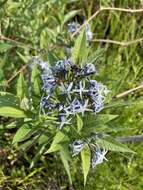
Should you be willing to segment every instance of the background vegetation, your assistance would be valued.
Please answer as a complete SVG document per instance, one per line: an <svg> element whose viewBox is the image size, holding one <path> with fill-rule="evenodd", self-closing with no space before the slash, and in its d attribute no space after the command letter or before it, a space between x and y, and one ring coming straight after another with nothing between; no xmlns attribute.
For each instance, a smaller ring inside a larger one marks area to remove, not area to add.
<svg viewBox="0 0 143 190"><path fill-rule="evenodd" d="M82 23L83 16L87 19L98 10L100 6L139 9L143 8L143 2L139 0L103 0L99 1L95 0L71 0L69 1L63 0L0 0L0 27L1 31L0 42L0 90L10 92L16 94L17 84L19 73L23 71L25 79L28 79L29 68L27 67L28 61L33 55L42 55L44 57L50 56L51 51L60 57L64 57L65 47L69 47L71 43L67 28L67 23L75 18ZM68 185L68 179L58 156L49 155L49 156L42 156L40 160L34 168L28 169L32 158L30 149L25 152L16 151L11 145L14 134L17 130L18 126L10 124L14 121L8 118L0 117L0 188L3 190L24 190L28 189L35 190L47 190L71 189L81 190L85 188L89 190L98 189L113 190L117 189L122 190L142 190L143 186L143 179L142 175L143 169L143 160L142 143L130 143L128 146L137 153L132 155L109 152L107 156L109 161L98 166L95 170L91 170L87 181L87 185L83 188L83 181L82 172L79 167L76 173L76 167L78 167L80 160L76 160L73 164L72 170L73 186ZM98 79L108 86L111 91L110 96L110 103L121 105L126 102L127 106L124 107L120 106L102 111L104 112L118 115L117 119L109 123L114 135L120 136L127 135L142 134L143 114L142 108L143 104L141 100L142 94L141 90L117 99L116 95L127 90L135 87L141 85L143 78L143 65L142 61L143 57L142 49L143 43L135 43L127 46L98 42L90 42L93 54L99 46L105 50L101 60L97 65L99 74ZM91 29L94 35L94 39L110 39L123 42L141 38L143 35L143 23L142 18L143 12L133 13L118 11L103 11L91 21ZM34 151L37 151L35 146Z"/></svg>

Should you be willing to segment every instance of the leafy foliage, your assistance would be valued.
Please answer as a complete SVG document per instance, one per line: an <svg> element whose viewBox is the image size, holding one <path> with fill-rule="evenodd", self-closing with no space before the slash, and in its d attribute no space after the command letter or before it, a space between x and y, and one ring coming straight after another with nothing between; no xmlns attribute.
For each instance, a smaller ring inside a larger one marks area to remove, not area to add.
<svg viewBox="0 0 143 190"><path fill-rule="evenodd" d="M117 94L134 87L140 84L142 79L142 54L140 50L142 43L126 47L102 43L88 42L85 28L73 38L68 32L68 23L73 21L82 24L85 16L88 18L95 12L95 7L98 7L98 1L85 2L77 1L38 0L31 1L27 0L21 1L10 1L4 0L0 3L1 31L2 35L7 37L7 40L0 40L0 117L0 161L1 165L0 180L0 188L7 189L42 189L53 188L53 182L63 189L67 188L68 184L63 172L62 162L71 184L78 190L83 189L83 185L80 168L82 168L84 176L84 183L87 189L142 189L142 179L140 176L142 169L142 144L134 145L129 145L131 149L124 145L116 141L116 136L142 133L142 91L137 91L119 100L115 99ZM83 65L87 63L95 64L98 71L99 75L93 78L106 84L111 91L106 101L105 109L95 115L91 114L83 115L79 114L72 118L72 125L67 125L61 130L55 128L59 123L54 113L51 117L39 114L40 103L40 99L42 95L42 90L41 72L37 65L31 65L31 57L37 55L53 66L60 59L66 57L72 57L72 61L79 65ZM142 29L141 14L122 13L114 11L106 12L100 14L90 22L94 38L98 38L113 39L121 41L127 41L142 37ZM92 156L89 149L91 144L99 146L104 149L109 150L107 156L108 164L104 163L95 170L89 172L90 164ZM127 8L138 8L142 5L140 1L122 1L112 2L112 6ZM76 140L81 140L82 144L75 144L77 147L81 146L81 160L76 156L72 158L71 144ZM111 6L111 1L101 1L99 6ZM24 66L26 66L22 72L17 72ZM114 154L115 150L119 154ZM130 154L136 152L137 154Z"/></svg>

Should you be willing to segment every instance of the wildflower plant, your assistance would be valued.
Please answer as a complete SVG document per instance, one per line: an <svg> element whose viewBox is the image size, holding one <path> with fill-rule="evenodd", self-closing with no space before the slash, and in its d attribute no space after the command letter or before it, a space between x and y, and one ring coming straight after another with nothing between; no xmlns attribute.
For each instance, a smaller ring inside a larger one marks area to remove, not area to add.
<svg viewBox="0 0 143 190"><path fill-rule="evenodd" d="M98 51L93 55L90 54L90 47L88 43L92 37L92 35L88 26L81 32L75 41L71 56L60 59L53 57L47 61L38 56L34 56L29 63L30 69L32 73L31 76L30 87L28 88L22 74L20 74L17 85L17 97L9 93L1 92L0 105L1 103L0 114L3 116L21 118L19 124L19 128L13 139L13 145L18 148L25 150L32 146L37 145L37 151L35 156L32 160L30 167L33 168L42 155L48 156L48 154L59 154L69 178L70 183L72 183L72 179L70 171L70 164L75 157L81 155L83 173L84 175L84 184L85 184L90 167L95 168L104 161L107 161L108 151L133 152L133 151L117 141L107 133L104 130L102 121L106 124L117 117L117 115L103 114L98 113L104 109L109 91L107 87L96 79L98 74L96 66ZM72 25L69 26L71 30ZM72 27L72 33L74 32Z"/></svg>

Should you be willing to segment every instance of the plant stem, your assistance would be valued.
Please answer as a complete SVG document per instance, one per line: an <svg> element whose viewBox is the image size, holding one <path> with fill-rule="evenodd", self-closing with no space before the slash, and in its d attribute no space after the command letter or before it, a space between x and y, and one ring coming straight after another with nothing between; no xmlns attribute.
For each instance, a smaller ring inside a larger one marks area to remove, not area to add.
<svg viewBox="0 0 143 190"><path fill-rule="evenodd" d="M7 80L7 84L9 84L17 75L25 70L28 66L29 65L25 65L21 67L12 77Z"/></svg>
<svg viewBox="0 0 143 190"><path fill-rule="evenodd" d="M72 34L72 38L78 33L83 29L81 28L84 28L92 19L93 21L93 17L94 19L100 12L105 11L118 11L122 12L135 13L143 12L143 9L127 9L123 8L111 7L102 7L98 10L87 20Z"/></svg>
<svg viewBox="0 0 143 190"><path fill-rule="evenodd" d="M137 39L125 42L118 41L109 39L95 39L91 41L94 42L100 42L114 44L123 46L127 46L126 47L133 44L138 43L143 41L143 38L138 38L140 39Z"/></svg>
<svg viewBox="0 0 143 190"><path fill-rule="evenodd" d="M32 49L37 51L38 50L34 48L30 45L27 45L24 43L18 41L10 38L8 37L6 37L2 35L0 35L0 40L5 40L15 44L20 47L25 48Z"/></svg>
<svg viewBox="0 0 143 190"><path fill-rule="evenodd" d="M143 89L143 84L140 85L136 87L123 92L117 95L116 94L116 98L121 98L128 95L129 94L137 90L142 89Z"/></svg>
<svg viewBox="0 0 143 190"><path fill-rule="evenodd" d="M131 142L135 143L136 142L142 142L143 140L143 135L136 135L132 136L129 136L117 137L116 140L122 142L122 143Z"/></svg>

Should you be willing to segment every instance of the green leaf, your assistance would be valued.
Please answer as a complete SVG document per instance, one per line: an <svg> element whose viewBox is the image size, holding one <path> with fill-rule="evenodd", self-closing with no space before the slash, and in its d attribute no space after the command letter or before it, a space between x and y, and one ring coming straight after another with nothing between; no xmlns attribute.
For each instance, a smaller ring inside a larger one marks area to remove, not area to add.
<svg viewBox="0 0 143 190"><path fill-rule="evenodd" d="M58 59L54 53L52 51L52 54L49 50L48 53L48 60L50 64L51 65L56 62L58 61Z"/></svg>
<svg viewBox="0 0 143 190"><path fill-rule="evenodd" d="M18 10L21 5L21 3L19 2L12 2L12 3L9 1L8 0L8 5L7 9L9 13L12 13L10 14L17 12L15 11L19 11Z"/></svg>
<svg viewBox="0 0 143 190"><path fill-rule="evenodd" d="M91 114L89 114L83 118L83 120L84 126L88 126L88 128L96 128L96 126L101 125L99 126L104 125L112 120L117 118L118 116L119 115L107 114L97 114L96 116ZM86 130L86 127L83 129Z"/></svg>
<svg viewBox="0 0 143 190"><path fill-rule="evenodd" d="M33 168L37 162L39 159L40 161L40 159L44 152L46 147L47 143L45 143L39 146L37 152L36 150L36 154L32 161L30 165L30 168Z"/></svg>
<svg viewBox="0 0 143 190"><path fill-rule="evenodd" d="M104 138L98 138L96 139L96 143L101 147L107 150L115 151L119 152L123 152L136 153L123 144L117 141L109 136L108 136Z"/></svg>
<svg viewBox="0 0 143 190"><path fill-rule="evenodd" d="M49 142L49 136L47 134L43 134L39 137L38 144L40 145L44 144L48 142Z"/></svg>
<svg viewBox="0 0 143 190"><path fill-rule="evenodd" d="M70 160L69 157L68 153L66 152L68 152L67 148L63 147L64 148L61 148L60 152L60 156L63 163L63 164L68 176L70 184L72 184L72 180L70 171L69 160Z"/></svg>
<svg viewBox="0 0 143 190"><path fill-rule="evenodd" d="M32 126L28 125L24 124L26 125L24 125L18 129L13 139L12 144L13 144L24 141L25 140L29 138L33 132L34 130Z"/></svg>
<svg viewBox="0 0 143 190"><path fill-rule="evenodd" d="M58 131L56 135L55 135L52 143L50 147L46 153L45 154L57 151L59 150L61 146L60 145L61 142L66 139L65 136L66 138L65 134L60 131Z"/></svg>
<svg viewBox="0 0 143 190"><path fill-rule="evenodd" d="M121 101L123 100L119 101L113 102L105 106L104 109L107 109L117 107L130 106L143 105L143 99L139 99L139 100L134 101L128 100L130 101Z"/></svg>
<svg viewBox="0 0 143 190"><path fill-rule="evenodd" d="M23 76L23 73L21 72L18 79L17 84L17 95L21 100L26 96L28 92L26 82L25 84L25 80Z"/></svg>
<svg viewBox="0 0 143 190"><path fill-rule="evenodd" d="M0 116L9 117L19 118L23 118L28 117L28 114L23 110L19 108L7 106L2 106L4 107L0 107Z"/></svg>
<svg viewBox="0 0 143 190"><path fill-rule="evenodd" d="M20 105L20 99L14 95L10 93L6 92L0 91L0 107L3 106L15 106L19 107Z"/></svg>
<svg viewBox="0 0 143 190"><path fill-rule="evenodd" d="M105 124L111 121L112 120L113 120L118 117L118 115L108 114L98 114L96 117L95 123Z"/></svg>
<svg viewBox="0 0 143 190"><path fill-rule="evenodd" d="M71 58L74 63L78 63L79 59L81 62L83 57L85 58L85 54L87 54L86 39L85 30L82 30L75 42L75 44L72 51L72 58Z"/></svg>
<svg viewBox="0 0 143 190"><path fill-rule="evenodd" d="M20 108L20 102L19 98L18 98L12 94L5 92L0 92L0 115L6 117L10 117L21 118L28 117L29 114Z"/></svg>
<svg viewBox="0 0 143 190"><path fill-rule="evenodd" d="M77 117L77 128L79 134L83 126L83 122L80 116L78 114L76 115Z"/></svg>
<svg viewBox="0 0 143 190"><path fill-rule="evenodd" d="M111 132L115 131L113 128L113 127L106 125L99 124L99 125L94 126L96 127L92 126L85 127L83 131L85 135L89 134L90 135L92 133L97 133L101 132L102 134L103 130L105 132Z"/></svg>
<svg viewBox="0 0 143 190"><path fill-rule="evenodd" d="M32 93L37 96L41 95L40 94L40 88L41 90L40 85L40 73L37 67L37 65L34 65L32 71L31 79L32 85Z"/></svg>
<svg viewBox="0 0 143 190"><path fill-rule="evenodd" d="M0 52L4 52L12 48L14 46L12 45L4 42L0 42Z"/></svg>
<svg viewBox="0 0 143 190"><path fill-rule="evenodd" d="M64 19L62 23L62 26L68 21L76 15L79 11L80 10L73 10L71 11L64 16Z"/></svg>
<svg viewBox="0 0 143 190"><path fill-rule="evenodd" d="M97 49L97 50L90 55L87 59L88 60L84 60L86 61L85 64L86 62L91 63L96 63L103 59L103 55L105 51L104 49L100 48Z"/></svg>
<svg viewBox="0 0 143 190"><path fill-rule="evenodd" d="M91 154L89 147L87 146L89 145L85 146L83 150L81 152L82 166L84 178L84 185L86 185L87 176L89 172L90 168L90 164Z"/></svg>
<svg viewBox="0 0 143 190"><path fill-rule="evenodd" d="M25 151L30 148L28 147L32 147L30 146L32 145L35 143L35 139L34 138L32 139L33 138L30 139L25 141L18 145L18 147L16 147L17 149Z"/></svg>
<svg viewBox="0 0 143 190"><path fill-rule="evenodd" d="M26 64L27 64L29 59L27 58L29 57L24 56L19 52L18 51L16 52L22 61Z"/></svg>

